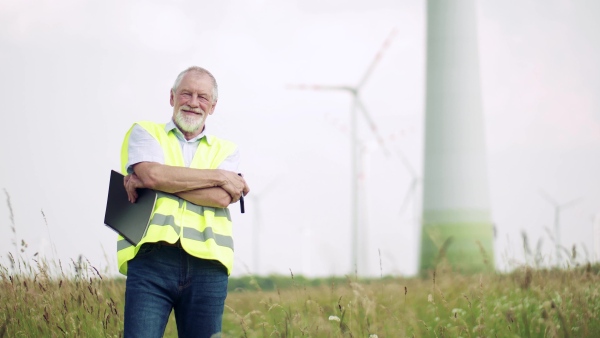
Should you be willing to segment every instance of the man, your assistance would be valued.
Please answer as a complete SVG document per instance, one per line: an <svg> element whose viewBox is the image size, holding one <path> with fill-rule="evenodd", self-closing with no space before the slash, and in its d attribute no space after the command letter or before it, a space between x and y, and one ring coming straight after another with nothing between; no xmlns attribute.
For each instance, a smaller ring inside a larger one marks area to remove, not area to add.
<svg viewBox="0 0 600 338"><path fill-rule="evenodd" d="M207 134L205 123L208 116L213 114L218 99L218 86L212 74L201 67L191 67L179 74L170 93L170 103L173 108L172 120L165 124L138 121L128 132L123 143L121 159L123 172L127 172L124 182L131 203L136 201L136 188L150 188L160 192L147 233L136 247L121 238L118 243L118 259L119 271L128 276L126 283L124 337L162 337L171 311L174 310L179 337L209 337L220 334L228 278L233 264L233 246L231 218L227 206L237 201L250 190L243 177L236 174L239 157L237 147L232 143Z"/></svg>

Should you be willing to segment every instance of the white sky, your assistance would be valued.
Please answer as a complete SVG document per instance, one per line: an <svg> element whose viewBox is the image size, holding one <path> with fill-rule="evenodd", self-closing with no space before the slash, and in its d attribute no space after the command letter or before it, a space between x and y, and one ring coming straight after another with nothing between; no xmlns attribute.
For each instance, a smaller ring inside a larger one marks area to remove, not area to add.
<svg viewBox="0 0 600 338"><path fill-rule="evenodd" d="M83 254L95 266L115 273L115 234L102 224L110 169L118 169L120 147L124 133L137 120L167 121L172 113L167 94L177 73L191 64L206 67L215 74L221 88L216 113L207 121L211 132L239 143L243 158L241 169L253 189L244 216L233 206L236 246L235 276L255 271L252 240L257 218L260 222L259 272L316 276L350 273L349 119L350 97L346 93L290 90L286 84L356 85L393 28L398 31L360 95L393 153L401 150L419 174L422 168L425 43L425 1L274 1L92 1L0 0L0 169L0 186L10 194L18 241L25 240L29 246L25 254L31 256L36 252L67 262ZM600 4L594 0L481 0L478 14L483 98L493 219L497 227L496 262L504 268L513 260L523 261L520 231L526 231L533 247L542 237L544 254L550 259L553 245L546 230L553 225L553 207L538 193L541 188L561 204L576 198L582 199L561 214L562 244L569 248L574 244L592 254L592 216L600 212L600 55ZM412 178L396 155L385 157L361 118L360 139L368 145L365 210L368 216L368 256L371 274L414 274L417 266L418 234L414 207L400 208ZM4 260L14 241L7 203L0 203L0 258Z"/></svg>

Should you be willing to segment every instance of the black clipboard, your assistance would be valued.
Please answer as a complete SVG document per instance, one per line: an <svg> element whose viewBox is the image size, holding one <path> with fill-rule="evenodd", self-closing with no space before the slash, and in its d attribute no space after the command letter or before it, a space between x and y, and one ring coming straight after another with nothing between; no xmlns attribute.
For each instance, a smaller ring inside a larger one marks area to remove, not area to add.
<svg viewBox="0 0 600 338"><path fill-rule="evenodd" d="M105 225L109 227L121 235L133 245L137 245L141 240L145 234L154 209L157 197L156 191L144 188L137 189L138 198L135 203L130 203L124 185L124 176L116 171L111 170L110 180L104 221Z"/></svg>

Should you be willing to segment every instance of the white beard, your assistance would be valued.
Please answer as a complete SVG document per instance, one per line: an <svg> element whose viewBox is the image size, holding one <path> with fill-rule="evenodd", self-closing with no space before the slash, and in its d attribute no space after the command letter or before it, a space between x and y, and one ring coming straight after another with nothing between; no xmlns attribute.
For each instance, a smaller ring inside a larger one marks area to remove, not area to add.
<svg viewBox="0 0 600 338"><path fill-rule="evenodd" d="M206 114L203 112L201 117L200 115L196 116L189 116L183 112L181 108L175 115L175 121L177 125L183 132L190 133L196 132L203 124Z"/></svg>

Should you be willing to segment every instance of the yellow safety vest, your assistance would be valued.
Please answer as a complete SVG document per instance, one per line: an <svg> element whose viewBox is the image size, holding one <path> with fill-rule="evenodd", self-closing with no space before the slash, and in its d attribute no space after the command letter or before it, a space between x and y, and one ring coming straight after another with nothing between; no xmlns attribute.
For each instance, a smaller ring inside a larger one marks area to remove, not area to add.
<svg viewBox="0 0 600 338"><path fill-rule="evenodd" d="M171 194L159 192L157 200L148 229L145 235L137 246L131 244L120 235L117 244L117 255L119 271L123 274L127 275L127 262L134 258L142 244L163 241L174 243L180 240L183 247L188 254L201 258L220 261L227 269L230 275L233 263L233 249L232 224L229 209L201 206L197 205ZM216 169L237 148L234 143L211 136L206 136L201 139L197 150L189 168L206 169ZM137 122L142 127L158 141L164 152L164 164L174 166L185 166L180 144L173 131L165 132L165 125L152 122ZM127 170L129 137L133 127L126 133L121 152L121 172L126 176Z"/></svg>

